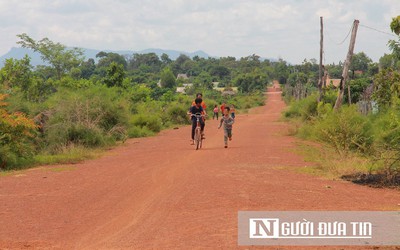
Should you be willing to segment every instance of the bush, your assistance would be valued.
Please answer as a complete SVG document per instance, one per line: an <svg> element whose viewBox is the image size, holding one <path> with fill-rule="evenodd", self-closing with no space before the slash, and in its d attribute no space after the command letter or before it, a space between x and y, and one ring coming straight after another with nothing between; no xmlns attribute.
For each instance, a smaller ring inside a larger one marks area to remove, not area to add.
<svg viewBox="0 0 400 250"><path fill-rule="evenodd" d="M393 179L395 176L400 174L400 115L398 111L392 109L385 113L378 116L374 121L373 131L374 139L374 158L379 167L386 175L389 179Z"/></svg>
<svg viewBox="0 0 400 250"><path fill-rule="evenodd" d="M183 107L184 106L178 104L174 104L168 108L166 112L166 116L168 116L164 119L167 120L173 124L189 124L189 122L187 112L188 111L187 108Z"/></svg>
<svg viewBox="0 0 400 250"><path fill-rule="evenodd" d="M0 168L7 168L14 165L17 165L19 161L25 159L29 159L34 153L34 146L33 144L36 133L37 126L35 125L34 121L26 117L24 114L16 112L17 113L9 113L4 109L8 104L2 101L6 98L6 95L0 94L0 164Z"/></svg>
<svg viewBox="0 0 400 250"><path fill-rule="evenodd" d="M329 104L331 104L332 108L334 106L338 95L337 90L333 89L329 89L327 90L326 90L321 100L321 102Z"/></svg>
<svg viewBox="0 0 400 250"><path fill-rule="evenodd" d="M316 94L313 94L305 98L295 102L292 102L288 108L284 113L285 118L292 118L299 117L304 121L310 120L318 115L317 109L318 107L317 98Z"/></svg>
<svg viewBox="0 0 400 250"><path fill-rule="evenodd" d="M142 128L146 127L149 130L156 133L160 132L160 131L162 127L161 119L156 115L149 114L147 115L143 114L139 114L137 115L133 115L130 122L130 127L137 127Z"/></svg>
<svg viewBox="0 0 400 250"><path fill-rule="evenodd" d="M231 98L227 98L225 102L226 102L226 104L230 106L231 104L235 105L236 110L237 109L249 109L254 107L261 106L265 104L265 97L263 93L261 92L252 92L254 93L244 94L239 94Z"/></svg>
<svg viewBox="0 0 400 250"><path fill-rule="evenodd" d="M387 184L396 185L400 179L400 120L399 99L395 97L392 100L392 106L381 112L367 116L362 115L358 110L357 105L344 106L337 112L333 111L334 96L331 92L324 96L327 103L320 102L317 106L317 115L312 115L313 119L304 120L310 113L314 114L314 108L306 109L310 101L304 100L293 102L285 114L286 117L300 117L304 119L292 119L292 125L297 135L305 139L310 139L319 141L331 145L338 154L341 160L346 155L346 162L349 155L353 155L365 162L365 166L368 166L368 174L374 173L384 178ZM334 156L325 157L325 161L332 160ZM324 167L331 163L323 163Z"/></svg>
<svg viewBox="0 0 400 250"><path fill-rule="evenodd" d="M317 106L317 115L319 119L323 119L330 115L333 111L333 107L331 103L327 103L319 102Z"/></svg>
<svg viewBox="0 0 400 250"><path fill-rule="evenodd" d="M106 145L106 142L105 137L102 133L102 131L98 128L91 128L81 125L83 124L79 124L77 125L72 125L72 126L68 128L67 135L67 141L74 144L83 145L89 147L97 147Z"/></svg>
<svg viewBox="0 0 400 250"><path fill-rule="evenodd" d="M365 152L369 151L372 141L371 123L367 117L360 114L357 109L356 105L349 106L344 106L337 112L333 112L327 113L326 117L315 122L314 126L317 139L333 146L338 153L343 154L350 150Z"/></svg>
<svg viewBox="0 0 400 250"><path fill-rule="evenodd" d="M145 137L154 135L154 132L148 129L147 127L131 126L128 130L128 135L130 138L134 138Z"/></svg>
<svg viewBox="0 0 400 250"><path fill-rule="evenodd" d="M48 121L44 127L44 138L47 145L45 149L51 152L58 152L59 150L72 144L82 145L88 147L97 147L112 144L117 140L124 140L126 136L126 128L128 124L128 118L129 114L127 101L120 99L120 95L116 89L110 89L101 86L97 86L82 90L77 92L66 89L62 89L49 99L48 104L50 116Z"/></svg>

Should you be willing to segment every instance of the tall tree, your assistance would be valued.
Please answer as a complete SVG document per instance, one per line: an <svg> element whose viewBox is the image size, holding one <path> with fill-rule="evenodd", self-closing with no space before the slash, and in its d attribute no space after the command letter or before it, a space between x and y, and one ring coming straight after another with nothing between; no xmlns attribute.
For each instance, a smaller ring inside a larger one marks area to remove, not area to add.
<svg viewBox="0 0 400 250"><path fill-rule="evenodd" d="M161 86L165 88L175 88L176 86L176 78L172 71L169 67L167 67L163 69L161 73Z"/></svg>
<svg viewBox="0 0 400 250"><path fill-rule="evenodd" d="M394 55L392 54L387 54L385 53L379 60L379 68L382 69L386 69L395 67L397 61Z"/></svg>
<svg viewBox="0 0 400 250"><path fill-rule="evenodd" d="M126 69L127 65L126 59L121 55L117 53L109 52L108 53L102 51L96 54L96 58L100 58L98 63L97 66L98 67L108 67L110 66L112 62L114 62L118 64L123 65L124 69Z"/></svg>
<svg viewBox="0 0 400 250"><path fill-rule="evenodd" d="M22 60L18 60L11 58L6 60L4 67L0 71L0 83L3 84L3 87L8 88L18 87L24 92L28 91L31 84L32 71L32 67L30 63L30 58L26 55Z"/></svg>
<svg viewBox="0 0 400 250"><path fill-rule="evenodd" d="M81 70L81 77L87 79L88 79L92 76L95 71L96 67L95 62L93 58L91 58L86 61L87 62L83 62L80 68Z"/></svg>
<svg viewBox="0 0 400 250"><path fill-rule="evenodd" d="M66 46L59 43L55 43L48 39L49 38L44 38L38 41L36 41L30 37L25 33L16 36L21 40L16 43L19 44L24 48L28 48L40 53L42 60L50 64L54 68L57 79L61 79L62 75L77 67L84 61L83 52L81 49L77 48L68 49Z"/></svg>
<svg viewBox="0 0 400 250"><path fill-rule="evenodd" d="M195 84L202 88L207 89L212 89L213 87L212 81L212 77L208 72L204 71L203 71L194 79Z"/></svg>
<svg viewBox="0 0 400 250"><path fill-rule="evenodd" d="M219 65L211 67L210 72L211 75L216 77L220 80L222 80L229 76L230 75L230 71L227 67Z"/></svg>
<svg viewBox="0 0 400 250"><path fill-rule="evenodd" d="M132 58L129 62L129 68L132 69L148 69L144 71L148 71L153 72L157 72L159 71L162 64L162 62L158 56L154 53L139 54L135 53Z"/></svg>
<svg viewBox="0 0 400 250"><path fill-rule="evenodd" d="M176 74L185 73L189 73L187 72L186 72L184 66L187 61L191 61L190 57L186 56L188 55L181 54L175 61L172 65L172 71Z"/></svg>
<svg viewBox="0 0 400 250"><path fill-rule="evenodd" d="M391 68L384 70L380 71L374 78L374 91L372 95L373 99L377 102L380 109L385 109L393 104L393 97L400 98L400 73L399 73Z"/></svg>
<svg viewBox="0 0 400 250"><path fill-rule="evenodd" d="M359 52L361 53L354 54L350 65L350 69L352 72L352 77L354 80L355 71L361 71L364 73L368 72L369 66L372 62L372 60L363 52Z"/></svg>
<svg viewBox="0 0 400 250"><path fill-rule="evenodd" d="M391 30L397 35L399 36L397 40L390 40L388 44L389 44L389 48L391 49L394 56L399 60L400 60L400 15L392 19L392 21L390 25Z"/></svg>
<svg viewBox="0 0 400 250"><path fill-rule="evenodd" d="M164 65L167 65L171 63L173 61L169 58L168 54L164 53L161 55L161 60Z"/></svg>
<svg viewBox="0 0 400 250"><path fill-rule="evenodd" d="M125 73L123 65L119 64L115 63L117 62L112 62L107 69L106 77L103 80L104 83L109 87L118 86L116 87L121 87L123 86L123 82L125 75Z"/></svg>
<svg viewBox="0 0 400 250"><path fill-rule="evenodd" d="M273 64L275 74L273 78L278 79L278 80L280 84L285 84L290 73L289 67L287 64L287 62L282 59L279 59L279 61L274 63Z"/></svg>

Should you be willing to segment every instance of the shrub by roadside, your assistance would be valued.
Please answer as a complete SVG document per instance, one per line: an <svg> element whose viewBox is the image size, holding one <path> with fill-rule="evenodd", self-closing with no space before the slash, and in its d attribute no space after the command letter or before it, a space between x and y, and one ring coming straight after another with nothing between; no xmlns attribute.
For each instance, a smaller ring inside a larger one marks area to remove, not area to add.
<svg viewBox="0 0 400 250"><path fill-rule="evenodd" d="M397 183L400 175L400 113L396 107L391 107L387 111L365 116L358 111L357 105L353 105L349 106L345 105L338 111L334 113L331 103L317 103L314 94L302 100L292 103L282 115L291 122L294 128L290 132L304 139L321 142L326 151L326 146L335 151L334 155L330 154L323 154L324 159L320 161L319 167L321 171L331 172L333 175L359 176L363 174L370 175L380 175L385 176L386 185ZM357 162L363 162L362 167L354 166L350 174L347 167L345 171L337 171L337 167L333 172L331 164L338 157L344 161L349 157L353 158L354 165ZM369 165L366 173L365 165Z"/></svg>
<svg viewBox="0 0 400 250"><path fill-rule="evenodd" d="M0 165L0 169L4 169L10 166L19 164L20 160L25 160L34 155L35 151L33 138L35 137L37 127L32 119L29 119L25 114L18 112L9 113L6 109L7 104L6 100L7 95L0 94Z"/></svg>

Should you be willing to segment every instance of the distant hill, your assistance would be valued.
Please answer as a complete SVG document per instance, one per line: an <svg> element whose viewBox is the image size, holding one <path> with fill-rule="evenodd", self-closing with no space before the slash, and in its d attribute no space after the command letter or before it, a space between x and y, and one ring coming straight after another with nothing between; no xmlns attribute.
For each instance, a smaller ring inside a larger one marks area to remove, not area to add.
<svg viewBox="0 0 400 250"><path fill-rule="evenodd" d="M198 57L206 58L210 57L208 54L201 50L193 52L188 52L172 50L154 49L148 49L140 51L131 51L127 50L125 51L103 50L88 49L84 49L84 55L86 59L92 58L96 60L96 54L102 51L107 52L112 52L117 53L123 55L132 55L136 53L140 54L151 53L155 53L160 57L163 53L167 54L170 58L170 59L174 60L182 54L186 55L192 58L195 56L200 56ZM29 49L23 48L18 48L14 47L4 55L0 57L0 67L3 67L5 60L11 58L17 59L21 59L27 54L31 59L31 63L33 66L42 65L44 64L41 59L40 54Z"/></svg>
<svg viewBox="0 0 400 250"><path fill-rule="evenodd" d="M3 67L4 64L6 59L12 58L17 59L21 59L27 54L31 59L31 64L35 66L43 63L40 57L40 54L28 49L22 48L17 48L13 47L9 52L4 55L0 57L0 67Z"/></svg>

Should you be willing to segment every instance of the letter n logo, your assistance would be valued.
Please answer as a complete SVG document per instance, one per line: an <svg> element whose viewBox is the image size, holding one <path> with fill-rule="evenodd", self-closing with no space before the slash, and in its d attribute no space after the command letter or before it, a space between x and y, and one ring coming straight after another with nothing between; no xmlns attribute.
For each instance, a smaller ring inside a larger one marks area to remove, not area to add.
<svg viewBox="0 0 400 250"><path fill-rule="evenodd" d="M250 233L249 238L279 238L279 219L275 218L250 218L249 221L249 227Z"/></svg>

